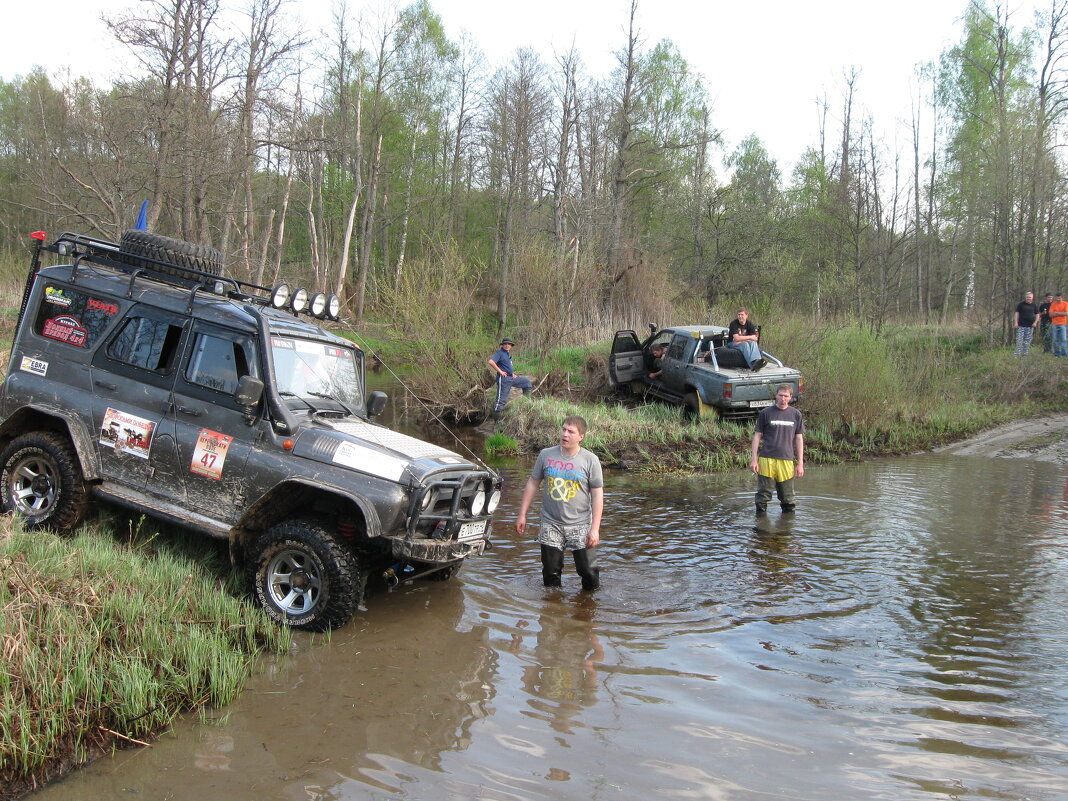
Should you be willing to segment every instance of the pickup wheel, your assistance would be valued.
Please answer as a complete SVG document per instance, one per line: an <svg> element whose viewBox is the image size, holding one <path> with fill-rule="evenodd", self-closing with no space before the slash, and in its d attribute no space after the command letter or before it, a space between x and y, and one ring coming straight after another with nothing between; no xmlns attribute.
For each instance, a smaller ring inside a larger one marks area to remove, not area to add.
<svg viewBox="0 0 1068 801"><path fill-rule="evenodd" d="M356 555L344 545L319 521L305 520L291 520L272 526L255 542L246 571L251 592L269 617L281 624L310 631L326 631L344 625L355 613L362 597L366 576L360 569Z"/></svg>
<svg viewBox="0 0 1068 801"><path fill-rule="evenodd" d="M59 531L70 531L78 525L84 517L88 502L88 494L79 462L71 444L65 437L49 432L33 432L16 437L0 454L0 489L5 510L14 512L27 528L49 528Z"/></svg>
<svg viewBox="0 0 1068 801"><path fill-rule="evenodd" d="M683 408L683 420L690 422L696 422L706 418L712 415L713 411L712 407L702 401L696 392L690 392L685 394Z"/></svg>
<svg viewBox="0 0 1068 801"><path fill-rule="evenodd" d="M199 282L203 276L183 268L187 268L211 275L221 274L222 254L218 249L139 230L130 230L123 233L120 243L120 259L131 265ZM156 261L167 263L157 265ZM147 261L142 257L155 260Z"/></svg>

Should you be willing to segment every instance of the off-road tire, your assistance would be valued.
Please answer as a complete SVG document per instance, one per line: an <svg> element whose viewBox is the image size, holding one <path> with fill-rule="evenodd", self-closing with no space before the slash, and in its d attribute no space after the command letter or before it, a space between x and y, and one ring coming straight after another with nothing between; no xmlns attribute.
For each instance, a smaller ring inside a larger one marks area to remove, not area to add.
<svg viewBox="0 0 1068 801"><path fill-rule="evenodd" d="M746 369L749 367L744 354L738 349L726 346L722 346L715 349L715 358L720 368L729 369Z"/></svg>
<svg viewBox="0 0 1068 801"><path fill-rule="evenodd" d="M24 434L14 439L0 454L0 489L4 510L14 512L21 520L26 528L49 528L62 533L74 529L84 518L88 504L88 493L77 456L69 440L59 434L41 431Z"/></svg>
<svg viewBox="0 0 1068 801"><path fill-rule="evenodd" d="M707 404L702 401L696 392L690 392L685 394L682 410L683 420L687 422L697 422L708 417L712 414L712 408Z"/></svg>
<svg viewBox="0 0 1068 801"><path fill-rule="evenodd" d="M280 624L309 631L322 632L342 626L355 614L362 598L366 577L360 569L356 555L320 522L311 520L289 520L271 527L256 542L249 554L247 565L247 579L252 596L270 618Z"/></svg>
<svg viewBox="0 0 1068 801"><path fill-rule="evenodd" d="M194 281L202 280L203 276L189 269L212 275L220 275L222 266L222 254L218 249L139 230L127 230L121 237L119 258L127 264ZM153 259L167 264L159 264L145 259Z"/></svg>

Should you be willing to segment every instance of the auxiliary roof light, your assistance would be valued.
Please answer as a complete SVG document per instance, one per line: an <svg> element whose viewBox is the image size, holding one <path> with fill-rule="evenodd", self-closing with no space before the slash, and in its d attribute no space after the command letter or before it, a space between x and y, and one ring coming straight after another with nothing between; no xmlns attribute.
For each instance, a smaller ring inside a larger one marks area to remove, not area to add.
<svg viewBox="0 0 1068 801"><path fill-rule="evenodd" d="M299 288L293 295L290 306L293 312L298 314L305 311L307 309L309 300L309 292L304 288Z"/></svg>
<svg viewBox="0 0 1068 801"><path fill-rule="evenodd" d="M327 309L327 298L326 294L322 292L318 292L311 298L310 307L311 314L315 317L321 319L325 318Z"/></svg>
<svg viewBox="0 0 1068 801"><path fill-rule="evenodd" d="M335 294L331 294L327 300L327 316L331 319L336 321L340 319L341 302L339 296Z"/></svg>
<svg viewBox="0 0 1068 801"><path fill-rule="evenodd" d="M289 301L291 292L290 288L288 284L282 283L275 287L272 292L270 301L273 308L277 309L281 309L285 308Z"/></svg>

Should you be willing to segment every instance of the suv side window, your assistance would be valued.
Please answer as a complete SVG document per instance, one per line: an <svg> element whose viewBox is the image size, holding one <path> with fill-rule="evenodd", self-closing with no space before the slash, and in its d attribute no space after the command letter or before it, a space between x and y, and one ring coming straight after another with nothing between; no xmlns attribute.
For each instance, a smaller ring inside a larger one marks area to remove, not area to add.
<svg viewBox="0 0 1068 801"><path fill-rule="evenodd" d="M236 391L239 378L250 373L248 353L244 342L230 337L200 332L196 334L192 350L185 373L187 382L229 394Z"/></svg>
<svg viewBox="0 0 1068 801"><path fill-rule="evenodd" d="M169 373L173 366L181 338L182 327L166 321L147 317L136 316L128 319L108 346L107 351L108 357L127 364L161 374Z"/></svg>

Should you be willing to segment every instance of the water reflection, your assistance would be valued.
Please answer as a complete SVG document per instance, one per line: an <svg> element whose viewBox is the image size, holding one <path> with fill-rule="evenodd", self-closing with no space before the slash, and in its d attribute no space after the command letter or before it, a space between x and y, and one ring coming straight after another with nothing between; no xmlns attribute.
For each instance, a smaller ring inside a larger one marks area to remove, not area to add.
<svg viewBox="0 0 1068 801"><path fill-rule="evenodd" d="M597 702L598 664L604 660L605 653L600 639L594 628L596 601L584 596L573 603L567 602L546 606L540 615L535 647L528 658L523 648L520 657L530 661L523 669L523 687L531 697L527 714L536 719L546 720L552 729L562 734L571 734L574 726L582 725L580 715L583 708L592 706Z"/></svg>
<svg viewBox="0 0 1068 801"><path fill-rule="evenodd" d="M752 477L743 473L664 481L613 473L607 476L601 591L585 595L572 574L562 592L541 588L537 544L516 539L512 525L529 464L504 463L506 492L492 550L449 583L418 583L368 597L367 611L331 639L300 638L301 650L254 681L251 692L211 723L190 721L150 750L121 754L39 794L42 799L108 799L132 793L144 798L317 799L578 799L637 798L811 801L973 799L1059 801L1068 798L1068 646L1064 608L1068 593L1068 506L1065 469L1054 465L937 455L808 470L795 516L752 517Z"/></svg>

